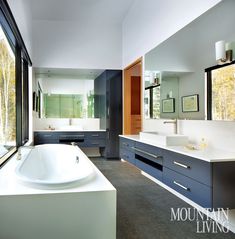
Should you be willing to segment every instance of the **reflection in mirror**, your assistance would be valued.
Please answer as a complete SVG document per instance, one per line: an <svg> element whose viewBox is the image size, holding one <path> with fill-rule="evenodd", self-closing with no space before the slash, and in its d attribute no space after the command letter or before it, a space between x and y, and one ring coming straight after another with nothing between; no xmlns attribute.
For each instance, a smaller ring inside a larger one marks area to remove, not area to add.
<svg viewBox="0 0 235 239"><path fill-rule="evenodd" d="M206 69L207 75L207 84L208 94L207 98L208 112L207 118L211 120L221 120L228 121L235 120L235 62L230 63L223 66L218 66Z"/></svg>
<svg viewBox="0 0 235 239"><path fill-rule="evenodd" d="M36 77L38 84L38 92L40 101L39 108L39 117L44 118L94 118L94 82L95 78L101 74L104 70L71 69L37 69Z"/></svg>
<svg viewBox="0 0 235 239"><path fill-rule="evenodd" d="M145 56L145 88L149 86L154 86L154 84L159 83L158 90L152 91L152 97L149 89L145 89L144 109L145 119L153 118L157 119L162 118L197 119L202 120L206 119L205 98L205 68L217 64L215 53L215 43L223 39L226 43L235 41L235 33L234 28L235 16L234 11L235 5L235 1L221 1L220 3L199 17L169 38L150 51ZM198 105L195 110L188 110L186 111L182 109L182 97L193 95L197 95ZM163 100L173 98L175 102L175 112L171 112L170 110L164 111L162 104L171 102ZM235 52L233 52L233 59L235 59ZM223 116L219 118L223 121Z"/></svg>

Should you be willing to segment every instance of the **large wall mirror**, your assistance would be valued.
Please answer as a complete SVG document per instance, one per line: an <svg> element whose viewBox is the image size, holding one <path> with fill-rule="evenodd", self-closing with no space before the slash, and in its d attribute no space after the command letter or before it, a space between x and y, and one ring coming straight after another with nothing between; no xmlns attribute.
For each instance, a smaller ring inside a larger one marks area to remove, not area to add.
<svg viewBox="0 0 235 239"><path fill-rule="evenodd" d="M40 118L94 118L94 80L105 70L83 69L47 69L41 68L36 70L37 91L35 92L36 104L35 108L38 112Z"/></svg>
<svg viewBox="0 0 235 239"><path fill-rule="evenodd" d="M198 119L202 120L207 119L207 99L206 78L205 69L216 65L215 50L215 42L222 40L229 42L235 41L235 29L234 31L235 16L234 12L235 6L235 1L234 0L223 1L186 26L168 39L150 51L145 55L144 76L145 83L144 84L145 89L144 100L144 113L146 119L174 118L183 119ZM234 92L232 96L234 102L235 100ZM235 55L233 51L233 60Z"/></svg>

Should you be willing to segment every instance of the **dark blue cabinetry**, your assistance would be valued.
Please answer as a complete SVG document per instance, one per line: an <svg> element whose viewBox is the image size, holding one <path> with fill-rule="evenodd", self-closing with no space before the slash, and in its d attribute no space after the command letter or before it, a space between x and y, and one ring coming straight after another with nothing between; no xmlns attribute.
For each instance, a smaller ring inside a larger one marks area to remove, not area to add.
<svg viewBox="0 0 235 239"><path fill-rule="evenodd" d="M165 167L164 166L163 175L163 183L164 183L175 190L198 204L206 208L211 208L212 206L212 196L211 198L212 192L212 188L203 184L184 175L176 172Z"/></svg>
<svg viewBox="0 0 235 239"><path fill-rule="evenodd" d="M122 70L106 70L99 76L95 79L94 84L94 101L95 105L94 109L95 117L100 119L100 129L106 130L107 133L106 146L104 154L106 158L119 158L119 136L122 132Z"/></svg>
<svg viewBox="0 0 235 239"><path fill-rule="evenodd" d="M34 143L35 145L51 143L56 144L62 143L67 144L74 142L79 146L82 147L105 147L106 141L106 132L95 131L89 132L83 131L79 131L81 132L34 132Z"/></svg>
<svg viewBox="0 0 235 239"><path fill-rule="evenodd" d="M165 184L179 193L205 208L235 208L235 189L234 185L235 177L235 162L208 162L168 150L137 141L126 138L120 137L120 157L135 165L137 167Z"/></svg>

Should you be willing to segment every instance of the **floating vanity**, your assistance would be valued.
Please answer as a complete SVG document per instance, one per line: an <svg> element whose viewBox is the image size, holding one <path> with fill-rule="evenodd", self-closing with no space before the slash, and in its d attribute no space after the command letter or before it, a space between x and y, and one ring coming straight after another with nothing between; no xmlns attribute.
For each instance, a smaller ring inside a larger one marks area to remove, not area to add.
<svg viewBox="0 0 235 239"><path fill-rule="evenodd" d="M102 130L91 131L87 130L83 130L77 131L73 129L74 130L39 130L34 132L34 144L36 145L52 143L52 144L67 143L75 142L79 147L105 147L106 143L106 131Z"/></svg>
<svg viewBox="0 0 235 239"><path fill-rule="evenodd" d="M134 165L141 170L145 172L174 190L179 193L205 208L235 208L235 189L234 185L235 179L235 153L207 148L202 150L190 150L182 146L167 146L164 142L161 144L152 140L143 140L137 135L120 135L120 157Z"/></svg>

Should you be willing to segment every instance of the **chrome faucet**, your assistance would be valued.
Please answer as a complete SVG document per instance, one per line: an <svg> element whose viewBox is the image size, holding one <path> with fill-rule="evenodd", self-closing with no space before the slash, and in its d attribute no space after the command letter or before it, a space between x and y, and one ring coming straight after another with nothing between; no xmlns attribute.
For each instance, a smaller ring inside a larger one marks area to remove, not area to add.
<svg viewBox="0 0 235 239"><path fill-rule="evenodd" d="M69 126L73 125L72 124L72 118L69 118Z"/></svg>
<svg viewBox="0 0 235 239"><path fill-rule="evenodd" d="M32 149L35 147L33 146L22 146L18 148L18 152L16 160L17 158L17 160L21 160L22 154L22 149Z"/></svg>
<svg viewBox="0 0 235 239"><path fill-rule="evenodd" d="M175 119L171 120L162 122L165 124L174 124L174 133L177 134L178 132L178 124L177 119Z"/></svg>

